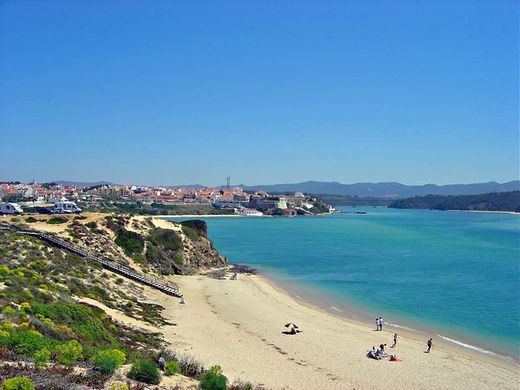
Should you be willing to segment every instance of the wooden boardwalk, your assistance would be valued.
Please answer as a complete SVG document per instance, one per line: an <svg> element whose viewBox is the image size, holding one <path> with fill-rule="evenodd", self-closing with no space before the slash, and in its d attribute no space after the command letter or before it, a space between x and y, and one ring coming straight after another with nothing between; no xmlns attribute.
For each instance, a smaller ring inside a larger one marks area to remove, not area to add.
<svg viewBox="0 0 520 390"><path fill-rule="evenodd" d="M35 236L54 245L68 250L90 260L100 264L105 268L120 275L156 289L166 294L180 298L183 296L177 288L172 286L153 276L146 276L128 267L108 259L96 256L80 247L53 235L33 230L23 230L14 225L4 223L0 223L0 230L10 230L17 233L26 235Z"/></svg>

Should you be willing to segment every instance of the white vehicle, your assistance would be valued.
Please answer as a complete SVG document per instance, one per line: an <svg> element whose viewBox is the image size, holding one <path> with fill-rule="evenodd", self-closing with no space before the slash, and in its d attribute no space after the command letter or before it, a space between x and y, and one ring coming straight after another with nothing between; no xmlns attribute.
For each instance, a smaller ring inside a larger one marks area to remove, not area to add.
<svg viewBox="0 0 520 390"><path fill-rule="evenodd" d="M53 208L51 209L52 213L60 214L65 213L79 213L83 210L77 206L75 202L67 201L61 201L55 203Z"/></svg>
<svg viewBox="0 0 520 390"><path fill-rule="evenodd" d="M0 214L19 214L23 213L23 211L21 207L16 203L12 203L0 202Z"/></svg>

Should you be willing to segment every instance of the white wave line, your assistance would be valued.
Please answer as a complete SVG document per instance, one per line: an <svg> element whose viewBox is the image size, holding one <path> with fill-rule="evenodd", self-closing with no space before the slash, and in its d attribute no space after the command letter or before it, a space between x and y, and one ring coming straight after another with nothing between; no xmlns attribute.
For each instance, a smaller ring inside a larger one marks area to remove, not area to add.
<svg viewBox="0 0 520 390"><path fill-rule="evenodd" d="M343 313L343 311L334 306L330 306L330 308L338 312Z"/></svg>

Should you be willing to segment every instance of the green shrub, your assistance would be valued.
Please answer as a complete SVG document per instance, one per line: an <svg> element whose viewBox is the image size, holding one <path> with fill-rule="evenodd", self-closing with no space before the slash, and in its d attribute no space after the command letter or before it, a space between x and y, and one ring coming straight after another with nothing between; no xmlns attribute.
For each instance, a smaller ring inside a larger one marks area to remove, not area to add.
<svg viewBox="0 0 520 390"><path fill-rule="evenodd" d="M75 215L74 220L83 220L88 218L85 216L76 216Z"/></svg>
<svg viewBox="0 0 520 390"><path fill-rule="evenodd" d="M207 225L205 221L199 220L189 220L181 222L181 226L183 227L187 227L194 230L197 235L206 237L207 235Z"/></svg>
<svg viewBox="0 0 520 390"><path fill-rule="evenodd" d="M110 349L108 350L104 350L97 353L92 360L93 364L95 365L98 370L105 374L112 374L118 366L123 365L126 361L126 357L125 353L117 349Z"/></svg>
<svg viewBox="0 0 520 390"><path fill-rule="evenodd" d="M68 219L63 217L53 217L48 220L47 221L48 224L62 224L68 222Z"/></svg>
<svg viewBox="0 0 520 390"><path fill-rule="evenodd" d="M97 227L97 223L93 221L87 223L84 225L90 229L96 229Z"/></svg>
<svg viewBox="0 0 520 390"><path fill-rule="evenodd" d="M62 364L68 366L72 366L78 359L82 358L83 351L83 347L79 344L77 340L72 340L68 342L60 345L56 348L57 356L57 361Z"/></svg>
<svg viewBox="0 0 520 390"><path fill-rule="evenodd" d="M8 267L4 265L0 265L0 276L2 276L3 277L8 275L10 271Z"/></svg>
<svg viewBox="0 0 520 390"><path fill-rule="evenodd" d="M184 262L184 260L182 254L179 254L172 259L175 264L179 266L182 266Z"/></svg>
<svg viewBox="0 0 520 390"><path fill-rule="evenodd" d="M46 262L41 260L36 260L38 261L34 261L29 264L29 268L40 273L45 271L47 270L47 266Z"/></svg>
<svg viewBox="0 0 520 390"><path fill-rule="evenodd" d="M2 312L7 316L12 316L16 314L16 311L10 306L5 306L5 307Z"/></svg>
<svg viewBox="0 0 520 390"><path fill-rule="evenodd" d="M128 385L122 382L113 382L110 386L110 390L129 390Z"/></svg>
<svg viewBox="0 0 520 390"><path fill-rule="evenodd" d="M144 246L144 241L142 237L137 233L129 231L124 230L116 237L115 243L122 248L127 255L131 255L138 254L142 253Z"/></svg>
<svg viewBox="0 0 520 390"><path fill-rule="evenodd" d="M35 361L36 366L43 366L47 364L51 355L50 351L46 348L43 348L35 353L34 355Z"/></svg>
<svg viewBox="0 0 520 390"><path fill-rule="evenodd" d="M216 365L203 373L200 379L200 388L204 390L226 390L227 386L227 378L222 374L222 370L220 366Z"/></svg>
<svg viewBox="0 0 520 390"><path fill-rule="evenodd" d="M133 254L133 258L135 262L140 264L144 264L145 257L142 253L138 253L134 255Z"/></svg>
<svg viewBox="0 0 520 390"><path fill-rule="evenodd" d="M30 314L32 311L31 305L27 302L22 302L20 305L20 310L19 308L20 313L26 314Z"/></svg>
<svg viewBox="0 0 520 390"><path fill-rule="evenodd" d="M48 343L46 339L39 332L32 330L12 330L9 337L0 339L0 343L4 344L14 351L15 353L19 355L32 357L38 351L42 349L47 347Z"/></svg>
<svg viewBox="0 0 520 390"><path fill-rule="evenodd" d="M34 390L35 388L34 384L29 378L25 377L13 377L15 378L11 378L4 381L1 387L1 390Z"/></svg>
<svg viewBox="0 0 520 390"><path fill-rule="evenodd" d="M30 216L24 220L27 221L25 222L32 223L37 222L37 219L31 216Z"/></svg>
<svg viewBox="0 0 520 390"><path fill-rule="evenodd" d="M146 259L150 262L157 262L162 259L162 254L160 249L155 245L151 243L148 243L147 246L146 254L145 255Z"/></svg>
<svg viewBox="0 0 520 390"><path fill-rule="evenodd" d="M39 314L53 321L67 326L71 328L75 334L90 342L100 342L105 341L112 344L115 341L106 326L101 317L103 313L101 309L90 307L80 304L69 302L54 302L47 304L33 304L32 309L35 314Z"/></svg>
<svg viewBox="0 0 520 390"><path fill-rule="evenodd" d="M188 226L184 226L184 224L181 228L182 232L191 240L194 241L198 240L199 236L196 230Z"/></svg>
<svg viewBox="0 0 520 390"><path fill-rule="evenodd" d="M180 372L180 366L178 362L172 361L166 361L165 364L164 369L165 375L170 376L174 375Z"/></svg>
<svg viewBox="0 0 520 390"><path fill-rule="evenodd" d="M183 248L182 241L181 237L174 231L169 229L155 228L149 234L148 239L154 244L168 250L178 250Z"/></svg>
<svg viewBox="0 0 520 390"><path fill-rule="evenodd" d="M136 360L133 364L128 374L129 378L142 382L150 384L158 384L160 381L160 374L156 366L152 361L146 360Z"/></svg>

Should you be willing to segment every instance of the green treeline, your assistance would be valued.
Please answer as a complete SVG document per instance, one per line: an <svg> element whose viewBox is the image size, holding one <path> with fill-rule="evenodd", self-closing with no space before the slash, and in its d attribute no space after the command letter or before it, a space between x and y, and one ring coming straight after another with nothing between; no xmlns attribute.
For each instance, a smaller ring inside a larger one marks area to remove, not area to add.
<svg viewBox="0 0 520 390"><path fill-rule="evenodd" d="M497 211L505 211L520 212L520 191L512 191L510 192L503 192L474 195L443 196L439 195L418 196L410 198L402 199L392 202L388 207L392 208L409 209L455 210Z"/></svg>

